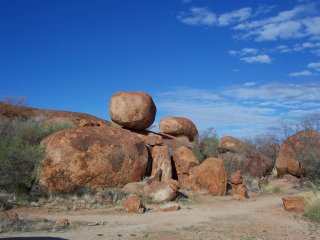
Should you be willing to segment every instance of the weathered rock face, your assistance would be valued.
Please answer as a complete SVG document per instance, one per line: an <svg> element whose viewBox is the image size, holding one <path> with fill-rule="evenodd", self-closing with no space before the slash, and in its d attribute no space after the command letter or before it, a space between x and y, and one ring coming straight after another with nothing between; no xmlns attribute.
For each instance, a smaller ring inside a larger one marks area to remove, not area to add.
<svg viewBox="0 0 320 240"><path fill-rule="evenodd" d="M293 195L291 196L287 196L282 198L284 208L288 211L299 212L303 212L305 207L304 198L301 196L295 195L297 196Z"/></svg>
<svg viewBox="0 0 320 240"><path fill-rule="evenodd" d="M302 131L286 139L280 148L280 150L276 162L276 166L277 172L279 177L282 177L286 174L290 174L294 176L299 177L303 176L306 172L308 167L313 167L306 165L304 166L299 158L307 158L312 154L319 154L320 144L320 133L316 131Z"/></svg>
<svg viewBox="0 0 320 240"><path fill-rule="evenodd" d="M46 150L46 158L42 161L39 176L39 182L48 192L70 192L80 187L86 186L95 189L102 187L121 187L130 182L138 181L143 178L147 166L148 154L145 144L134 134L127 130L110 127L93 127L95 126L65 130L57 132L44 139L43 143Z"/></svg>
<svg viewBox="0 0 320 240"><path fill-rule="evenodd" d="M43 120L45 124L49 125L57 123L69 123L75 126L79 125L81 120L86 120L90 122L100 123L100 125L109 125L110 123L104 120L94 116L87 114L83 113L63 111L49 110L38 109L24 106L15 106L1 102L0 103L0 119L2 117L11 119L16 118L29 119L34 118Z"/></svg>
<svg viewBox="0 0 320 240"><path fill-rule="evenodd" d="M194 167L190 170L190 176L191 186L192 190L196 192L201 194L206 193L210 193L217 196L221 196L226 195L226 189L227 181L225 169L223 161L217 158L208 158L198 166Z"/></svg>
<svg viewBox="0 0 320 240"><path fill-rule="evenodd" d="M178 190L180 189L180 185L179 184L176 180L170 179L171 180L161 181L136 182L130 183L129 183L122 188L125 192L138 194L148 196L152 198L156 201L162 202L163 201L171 201L175 199L178 195Z"/></svg>
<svg viewBox="0 0 320 240"><path fill-rule="evenodd" d="M156 113L156 107L151 97L147 94L143 92L119 92L112 96L110 104L110 117L112 121L122 126L130 129L141 130L146 129L151 126L154 121Z"/></svg>
<svg viewBox="0 0 320 240"><path fill-rule="evenodd" d="M157 180L168 180L172 178L172 169L170 155L168 146L164 145L165 146L155 146L151 148L152 164L152 169L151 178L155 178L156 176L160 176L160 179Z"/></svg>
<svg viewBox="0 0 320 240"><path fill-rule="evenodd" d="M220 153L218 157L223 160L226 167L226 171L227 171L229 175L235 171L240 170L242 174L249 175L253 177L259 177L268 175L272 171L273 165L273 161L269 158L256 150L248 144L238 139L227 136L229 137L224 137L220 139L219 144L219 151Z"/></svg>
<svg viewBox="0 0 320 240"><path fill-rule="evenodd" d="M198 134L198 131L194 123L190 120L186 118L178 117L165 117L160 121L159 128L161 133L168 134L174 136L186 136L191 141L193 141Z"/></svg>
<svg viewBox="0 0 320 240"><path fill-rule="evenodd" d="M126 211L129 212L133 213L137 213L141 214L145 212L145 207L142 202L140 198L138 196L134 195L129 195L127 199L123 202L123 205Z"/></svg>
<svg viewBox="0 0 320 240"><path fill-rule="evenodd" d="M185 189L190 190L191 186L191 183L189 177L189 172L191 168L199 165L199 162L191 150L189 150L186 146L182 146L175 151L173 155L173 160L177 174L178 180L180 184L182 189Z"/></svg>

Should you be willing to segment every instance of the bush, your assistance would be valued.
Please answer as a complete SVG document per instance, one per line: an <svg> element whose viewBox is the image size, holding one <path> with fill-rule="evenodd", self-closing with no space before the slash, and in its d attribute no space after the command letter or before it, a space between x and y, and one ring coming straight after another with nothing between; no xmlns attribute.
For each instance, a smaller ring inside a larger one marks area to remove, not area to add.
<svg viewBox="0 0 320 240"><path fill-rule="evenodd" d="M201 162L202 162L209 157L217 157L219 153L218 152L219 140L216 131L212 128L210 128L200 134L196 140L196 144L194 148L193 147L193 152L201 164Z"/></svg>
<svg viewBox="0 0 320 240"><path fill-rule="evenodd" d="M19 119L7 120L9 119L1 119L0 122L0 189L7 191L5 192L24 193L30 190L35 179L35 169L40 161L45 155L44 149L41 147L40 143L42 139L54 132L65 128L70 127L70 125L62 123L49 126L46 126L43 121L32 119L27 120Z"/></svg>
<svg viewBox="0 0 320 240"><path fill-rule="evenodd" d="M314 191L310 193L305 197L305 204L306 204L304 212L305 216L311 220L318 221L320 221L320 191Z"/></svg>

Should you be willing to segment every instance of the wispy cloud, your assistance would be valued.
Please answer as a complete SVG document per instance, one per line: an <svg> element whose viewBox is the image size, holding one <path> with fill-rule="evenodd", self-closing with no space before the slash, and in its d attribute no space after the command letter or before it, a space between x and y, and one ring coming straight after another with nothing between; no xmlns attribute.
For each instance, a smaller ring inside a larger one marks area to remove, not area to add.
<svg viewBox="0 0 320 240"><path fill-rule="evenodd" d="M246 57L242 57L241 60L248 63L252 64L253 63L259 63L270 64L272 60L271 59L268 55L264 54L259 55Z"/></svg>
<svg viewBox="0 0 320 240"><path fill-rule="evenodd" d="M303 70L305 71L293 72L288 75L291 77L300 77L311 76L313 75L312 72L311 72L307 70Z"/></svg>
<svg viewBox="0 0 320 240"><path fill-rule="evenodd" d="M199 8L200 7L192 7L188 13L181 13L178 15L178 19L183 23L188 25L197 26L210 26L214 25L217 21L216 15L212 12L207 9L208 8L203 7Z"/></svg>
<svg viewBox="0 0 320 240"><path fill-rule="evenodd" d="M259 84L252 82L248 82L241 85L231 86L226 89L217 89L213 92L201 89L195 89L177 88L168 92L159 93L155 99L159 110L165 115L182 116L188 117L194 121L199 129L205 129L209 127L215 127L220 135L233 135L237 137L246 137L264 133L271 130L279 128L282 120L288 120L293 121L307 113L311 113L320 110L320 84L305 84L299 85L278 83L268 84Z"/></svg>
<svg viewBox="0 0 320 240"><path fill-rule="evenodd" d="M221 26L228 26L231 24L244 21L251 17L252 13L252 9L248 7L244 8L242 8L238 10L236 10L222 14L218 17L218 24Z"/></svg>

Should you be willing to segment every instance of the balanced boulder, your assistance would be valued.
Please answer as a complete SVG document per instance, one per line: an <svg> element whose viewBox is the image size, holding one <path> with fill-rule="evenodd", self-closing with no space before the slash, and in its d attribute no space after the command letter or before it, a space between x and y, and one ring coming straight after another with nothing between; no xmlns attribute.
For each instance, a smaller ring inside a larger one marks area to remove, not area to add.
<svg viewBox="0 0 320 240"><path fill-rule="evenodd" d="M39 184L43 186L48 192L70 192L80 187L89 187L95 189L106 187L121 187L130 182L135 182L141 180L144 176L146 169L148 158L148 153L146 145L134 134L127 130L119 128L109 127L99 127L93 126L91 127L84 127L60 131L53 134L43 140L46 152L46 157L41 163L39 175Z"/></svg>
<svg viewBox="0 0 320 240"><path fill-rule="evenodd" d="M191 189L196 192L202 194L210 193L217 196L221 196L226 195L226 191L227 181L225 169L223 161L217 158L212 157L207 159L198 166L194 167L190 170Z"/></svg>
<svg viewBox="0 0 320 240"><path fill-rule="evenodd" d="M124 127L131 129L138 130L142 130L146 129L152 125L154 121L156 113L156 107L150 95L146 93L142 92L119 92L112 96L110 104L110 117L112 121Z"/></svg>
<svg viewBox="0 0 320 240"><path fill-rule="evenodd" d="M230 179L231 188L233 199L241 200L242 199L248 198L248 192L245 183L243 182L243 178L240 171L236 171L235 173L231 174Z"/></svg>
<svg viewBox="0 0 320 240"><path fill-rule="evenodd" d="M198 131L194 123L190 120L186 118L178 117L165 117L160 121L159 128L161 133L168 134L174 136L185 136L190 140L188 141L193 141L196 137L198 135Z"/></svg>

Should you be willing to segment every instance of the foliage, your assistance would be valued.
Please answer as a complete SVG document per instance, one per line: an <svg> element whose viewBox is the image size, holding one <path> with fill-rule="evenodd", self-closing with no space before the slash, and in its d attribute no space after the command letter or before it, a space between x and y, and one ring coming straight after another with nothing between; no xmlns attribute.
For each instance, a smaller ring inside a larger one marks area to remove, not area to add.
<svg viewBox="0 0 320 240"><path fill-rule="evenodd" d="M4 119L0 119L0 189L4 190L7 192L24 193L30 190L35 179L35 169L40 161L44 156L45 153L40 144L41 140L52 133L65 128L70 127L70 125L62 123L49 126L46 126L43 121L39 120L31 119L26 120L17 118L12 120Z"/></svg>
<svg viewBox="0 0 320 240"><path fill-rule="evenodd" d="M305 204L306 204L304 212L305 216L311 220L318 221L320 221L320 191L318 190L316 190L311 192L305 196Z"/></svg>
<svg viewBox="0 0 320 240"><path fill-rule="evenodd" d="M193 152L201 164L201 162L202 162L209 157L216 157L218 156L218 152L219 140L216 132L214 128L210 128L205 131L201 133L198 137L195 142L196 143Z"/></svg>

